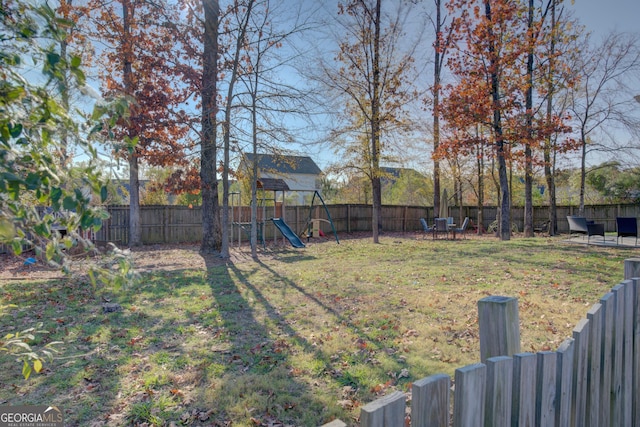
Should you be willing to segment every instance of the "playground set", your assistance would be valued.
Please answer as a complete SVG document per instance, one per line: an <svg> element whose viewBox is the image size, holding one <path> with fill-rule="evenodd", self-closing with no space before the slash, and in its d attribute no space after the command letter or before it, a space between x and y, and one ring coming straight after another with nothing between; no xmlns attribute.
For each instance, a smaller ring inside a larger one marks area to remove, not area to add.
<svg viewBox="0 0 640 427"><path fill-rule="evenodd" d="M262 178L257 180L257 188L262 190L262 197L258 201L258 207L261 212L260 218L257 222L257 234L259 243L266 247L266 222L270 221L274 226L274 244L279 240L275 230L295 248L302 248L306 246L301 238L306 238L308 242L311 237L324 237L320 224L324 222L330 224L335 239L338 244L339 239L329 211L320 193L316 190L305 190L314 193L311 201L308 218L299 232L295 232L284 219L284 208L285 194L289 189L288 185L282 179ZM250 238L251 230L251 222L244 221L243 210L241 204L241 195L238 191L231 194L232 241L237 236L238 247L242 241L243 232ZM316 197L323 206L328 219L320 218L312 218ZM273 203L273 216L267 216L267 203ZM267 191L273 191L273 198L267 198ZM282 201L278 201L278 192L282 192Z"/></svg>

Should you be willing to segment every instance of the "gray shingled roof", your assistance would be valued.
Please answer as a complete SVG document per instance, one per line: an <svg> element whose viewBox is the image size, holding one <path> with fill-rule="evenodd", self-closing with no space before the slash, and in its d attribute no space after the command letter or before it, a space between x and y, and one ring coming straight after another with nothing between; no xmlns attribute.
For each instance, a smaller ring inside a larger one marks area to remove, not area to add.
<svg viewBox="0 0 640 427"><path fill-rule="evenodd" d="M268 155L269 154L258 154L258 168L264 171L275 172L286 174L302 174L317 175L321 174L321 170L310 157L302 156ZM253 163L254 155L251 153L245 153L246 160L250 163Z"/></svg>

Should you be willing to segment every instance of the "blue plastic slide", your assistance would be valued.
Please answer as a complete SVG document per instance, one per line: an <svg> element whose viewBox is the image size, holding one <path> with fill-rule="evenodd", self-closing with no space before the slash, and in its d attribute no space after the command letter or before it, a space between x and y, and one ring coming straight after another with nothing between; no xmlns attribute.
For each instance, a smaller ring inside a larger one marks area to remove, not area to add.
<svg viewBox="0 0 640 427"><path fill-rule="evenodd" d="M285 238L291 243L293 247L297 248L301 248L305 247L304 243L300 239L286 223L285 223L283 219L279 218L272 218L272 220L275 225L280 231Z"/></svg>

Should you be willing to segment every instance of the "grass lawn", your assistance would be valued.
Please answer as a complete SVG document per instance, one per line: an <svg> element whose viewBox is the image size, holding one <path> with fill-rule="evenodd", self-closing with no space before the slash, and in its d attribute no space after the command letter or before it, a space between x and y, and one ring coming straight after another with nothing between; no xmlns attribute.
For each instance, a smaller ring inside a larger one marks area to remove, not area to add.
<svg viewBox="0 0 640 427"><path fill-rule="evenodd" d="M54 340L65 341L57 358L27 381L21 378L21 364L6 355L0 356L0 405L38 404L62 407L68 426L118 425L316 426L337 418L356 426L360 406L394 390L409 391L411 382L436 373L452 374L456 368L479 361L477 301L489 295L515 296L519 299L522 351L551 350L565 340L593 303L623 279L623 261L636 255L632 250L565 244L561 238L514 239L503 243L492 237L452 241L436 241L407 236L381 236L381 244L373 245L370 238L317 243L300 250L285 248L267 250L256 263L245 254L227 263L201 257L196 246L183 246L177 249L148 248L134 255L157 261L144 267L139 283L128 289L92 289L89 284L59 280L0 280L0 305L17 304L0 318L1 335L43 322L50 334L38 336L36 344ZM104 301L121 304L122 311L103 313Z"/></svg>

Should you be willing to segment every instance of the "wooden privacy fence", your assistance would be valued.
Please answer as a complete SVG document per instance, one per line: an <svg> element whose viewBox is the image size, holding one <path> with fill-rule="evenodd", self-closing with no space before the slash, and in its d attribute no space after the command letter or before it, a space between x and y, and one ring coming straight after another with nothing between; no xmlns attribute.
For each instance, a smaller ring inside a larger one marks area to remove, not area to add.
<svg viewBox="0 0 640 427"><path fill-rule="evenodd" d="M171 206L141 206L142 243L147 244L189 242L199 242L202 236L201 207ZM265 238L270 239L280 235L268 219L275 216L281 216L296 233L304 233L310 215L312 219L328 219L323 206L285 206L283 212L281 205L277 208L269 207L258 209L258 222L265 221ZM426 218L429 223L433 223L433 207L417 206L386 206L382 206L382 225L384 231L395 232L412 232L421 230L420 218ZM372 230L372 207L367 205L341 204L327 206L337 232L346 233ZM96 235L97 241L127 245L129 230L129 206L107 206L110 217ZM586 206L584 216L605 225L605 231L616 231L616 216L640 217L640 205L633 205L602 205ZM249 235L250 207L233 207L230 212L231 231L232 241L247 241ZM479 211L477 207L450 207L449 215L459 220L467 216L477 222ZM557 210L559 232L569 232L566 216L577 213L577 208L570 206L559 206ZM482 211L483 225L485 229L496 219L497 207L484 207ZM514 207L511 212L512 220L521 232L523 230L524 212L522 207ZM534 207L534 226L547 220L549 213L548 207ZM320 228L328 236L331 232L331 226L323 221Z"/></svg>
<svg viewBox="0 0 640 427"><path fill-rule="evenodd" d="M516 298L488 297L478 302L479 316L481 362L455 370L455 386L452 394L450 376L439 374L412 383L410 417L407 413L405 393L397 391L362 407L360 419L361 427L470 427L530 426L545 427L639 427L640 421L640 259L627 259L625 263L625 280L614 287L595 304L573 330L573 337L563 342L555 352L519 353L519 325ZM324 426L338 427L346 425L338 419Z"/></svg>

